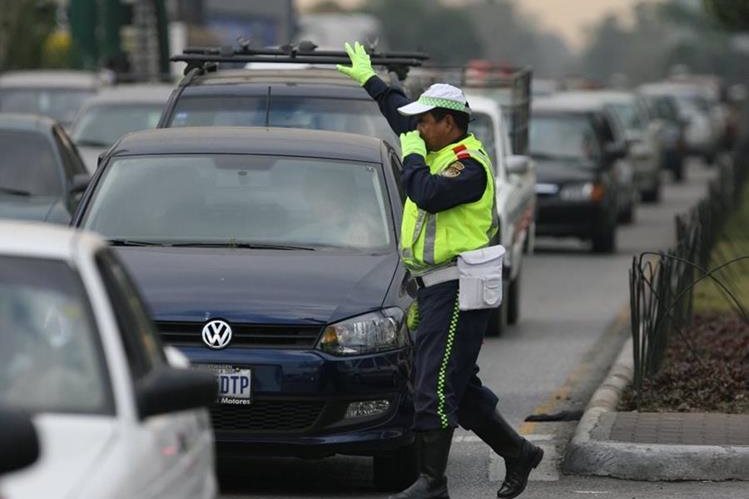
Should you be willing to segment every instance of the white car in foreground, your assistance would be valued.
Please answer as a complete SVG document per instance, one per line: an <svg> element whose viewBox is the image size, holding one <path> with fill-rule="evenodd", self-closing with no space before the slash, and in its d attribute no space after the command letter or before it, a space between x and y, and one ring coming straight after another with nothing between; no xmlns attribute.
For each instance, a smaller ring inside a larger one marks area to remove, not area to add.
<svg viewBox="0 0 749 499"><path fill-rule="evenodd" d="M214 473L213 439L206 406L216 398L217 384L212 374L190 370L185 357L175 350L164 350L146 313L141 299L116 255L98 237L64 228L9 222L0 225L0 406L30 412L38 435L41 456L33 466L0 477L0 495L3 499L213 498L218 490Z"/></svg>

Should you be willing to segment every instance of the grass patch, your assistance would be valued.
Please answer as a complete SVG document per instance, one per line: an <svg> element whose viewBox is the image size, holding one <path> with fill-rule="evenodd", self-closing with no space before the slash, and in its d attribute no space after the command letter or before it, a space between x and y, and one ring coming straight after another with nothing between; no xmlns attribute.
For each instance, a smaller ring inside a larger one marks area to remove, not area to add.
<svg viewBox="0 0 749 499"><path fill-rule="evenodd" d="M714 268L739 256L749 256L749 181L743 190L740 208L730 216L726 223L721 237L712 252L710 268ZM725 313L734 311L735 307L721 288L710 279L706 279L698 284L694 290L694 309L697 314L714 314ZM715 277L725 284L749 314L749 258L735 263L716 273Z"/></svg>

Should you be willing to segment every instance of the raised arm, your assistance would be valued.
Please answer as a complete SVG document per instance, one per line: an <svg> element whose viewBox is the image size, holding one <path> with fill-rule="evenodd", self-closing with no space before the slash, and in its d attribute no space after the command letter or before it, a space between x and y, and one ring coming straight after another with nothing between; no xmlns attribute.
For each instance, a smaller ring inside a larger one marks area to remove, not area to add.
<svg viewBox="0 0 749 499"><path fill-rule="evenodd" d="M338 65L337 69L359 83L378 104L381 111L394 131L397 135L416 129L416 118L411 116L402 116L396 109L411 102L399 88L390 87L376 75L371 65L370 57L359 42L355 42L354 47L347 43L344 47L351 61L351 66Z"/></svg>

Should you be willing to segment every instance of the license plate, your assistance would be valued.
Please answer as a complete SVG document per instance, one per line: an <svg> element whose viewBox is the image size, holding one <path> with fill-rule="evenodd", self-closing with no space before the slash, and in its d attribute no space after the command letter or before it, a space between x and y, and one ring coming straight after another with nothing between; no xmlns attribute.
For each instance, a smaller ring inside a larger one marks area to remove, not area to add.
<svg viewBox="0 0 749 499"><path fill-rule="evenodd" d="M216 374L218 386L218 395L217 402L224 404L249 405L252 401L252 386L253 378L251 369L243 368L237 368L230 366L220 366L212 365L207 367Z"/></svg>

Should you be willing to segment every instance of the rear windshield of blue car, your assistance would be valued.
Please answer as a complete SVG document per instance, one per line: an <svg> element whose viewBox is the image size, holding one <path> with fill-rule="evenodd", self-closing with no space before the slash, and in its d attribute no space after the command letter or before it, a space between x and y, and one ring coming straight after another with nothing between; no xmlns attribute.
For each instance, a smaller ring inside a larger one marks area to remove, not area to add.
<svg viewBox="0 0 749 499"><path fill-rule="evenodd" d="M141 244L241 246L246 245L286 245L303 248L342 248L366 251L389 249L394 242L392 212L380 165L348 161L315 158L217 154L213 155L146 156L115 159L107 168L91 203L87 208L83 226L99 233L111 240L136 241Z"/></svg>
<svg viewBox="0 0 749 499"><path fill-rule="evenodd" d="M264 126L315 129L347 132L380 138L392 144L398 144L397 138L380 112L376 103L369 99L344 99L288 96L272 96L269 108L267 96L233 96L229 97L207 96L182 96L177 103L169 123L169 127L202 126Z"/></svg>

